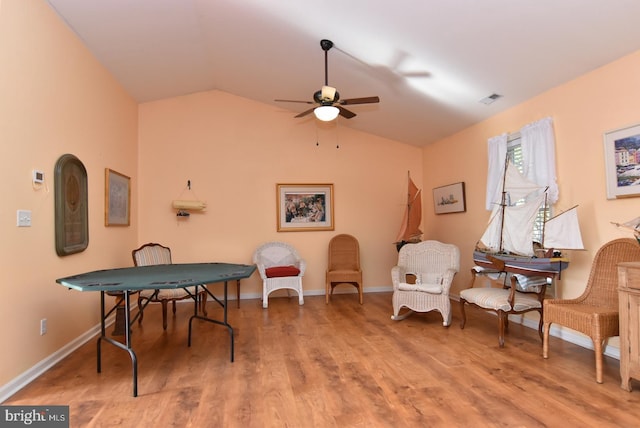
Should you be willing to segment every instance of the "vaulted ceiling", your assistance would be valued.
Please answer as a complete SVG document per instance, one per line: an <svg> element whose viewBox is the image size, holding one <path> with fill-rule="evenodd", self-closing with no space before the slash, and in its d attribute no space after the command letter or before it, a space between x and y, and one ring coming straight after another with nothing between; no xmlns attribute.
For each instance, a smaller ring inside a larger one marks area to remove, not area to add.
<svg viewBox="0 0 640 428"><path fill-rule="evenodd" d="M640 1L630 0L315 0L47 0L66 23L74 30L95 56L137 101L142 102L207 90L218 89L290 112L291 121L313 121L313 114L294 120L294 115L309 108L307 104L277 103L275 99L312 101L313 93L324 85L324 55L319 40L328 39L335 43L328 56L328 81L345 99L379 95L381 103L347 106L357 115L351 119L338 118L343 125L417 146L427 145L640 48ZM490 105L478 102L494 93L503 96Z"/></svg>

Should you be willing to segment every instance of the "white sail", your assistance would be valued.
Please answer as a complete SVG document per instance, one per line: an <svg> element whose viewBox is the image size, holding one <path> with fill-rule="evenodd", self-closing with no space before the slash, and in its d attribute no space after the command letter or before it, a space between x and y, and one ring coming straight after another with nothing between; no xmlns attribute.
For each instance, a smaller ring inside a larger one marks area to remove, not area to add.
<svg viewBox="0 0 640 428"><path fill-rule="evenodd" d="M516 254L526 256L534 256L533 245L533 238L534 224L539 211L540 207L544 202L546 195L542 194L524 204L515 206L505 207L505 216L503 228L503 250Z"/></svg>
<svg viewBox="0 0 640 428"><path fill-rule="evenodd" d="M544 242L543 244L545 248L564 249L584 249L578 219L576 206L568 210L549 220L545 223L544 236Z"/></svg>
<svg viewBox="0 0 640 428"><path fill-rule="evenodd" d="M501 237L503 207L499 205L495 205L492 212L488 225L484 233L480 239L480 241L488 251L493 252L501 251L502 243L502 235Z"/></svg>
<svg viewBox="0 0 640 428"><path fill-rule="evenodd" d="M533 256L533 228L536 217L540 207L544 201L545 195L543 194L532 199L528 202L524 204L512 206L495 206L489 225L480 240L486 246L489 251L506 251L525 256ZM504 221L501 219L504 214Z"/></svg>
<svg viewBox="0 0 640 428"><path fill-rule="evenodd" d="M511 205L522 199L527 197L537 191L541 191L544 187L532 182L522 175L514 165L510 162L508 162L505 174L504 190L507 197L506 205Z"/></svg>
<svg viewBox="0 0 640 428"><path fill-rule="evenodd" d="M480 240L487 249L493 252L506 251L525 256L533 256L533 227L538 211L544 200L545 194L540 192L542 187L528 180L520 174L510 161L506 167L503 196L503 200L501 204L494 207L488 226ZM513 205L524 198L524 203Z"/></svg>
<svg viewBox="0 0 640 428"><path fill-rule="evenodd" d="M623 223L623 226L630 228L637 231L640 230L640 217L636 217L635 219Z"/></svg>

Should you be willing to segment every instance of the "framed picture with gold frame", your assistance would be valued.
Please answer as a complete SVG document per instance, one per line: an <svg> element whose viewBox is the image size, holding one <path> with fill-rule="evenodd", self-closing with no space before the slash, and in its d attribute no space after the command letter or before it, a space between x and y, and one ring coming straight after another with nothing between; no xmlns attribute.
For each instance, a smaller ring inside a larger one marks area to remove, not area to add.
<svg viewBox="0 0 640 428"><path fill-rule="evenodd" d="M88 185L86 168L78 158L71 154L65 154L59 158L55 165L54 171L55 213L55 241L56 251L59 256L64 256L84 251L88 246L89 237L88 224Z"/></svg>
<svg viewBox="0 0 640 428"><path fill-rule="evenodd" d="M130 177L105 167L105 226L130 226L130 199L131 195L130 182Z"/></svg>
<svg viewBox="0 0 640 428"><path fill-rule="evenodd" d="M296 231L327 231L334 230L333 184L277 184L277 232Z"/></svg>

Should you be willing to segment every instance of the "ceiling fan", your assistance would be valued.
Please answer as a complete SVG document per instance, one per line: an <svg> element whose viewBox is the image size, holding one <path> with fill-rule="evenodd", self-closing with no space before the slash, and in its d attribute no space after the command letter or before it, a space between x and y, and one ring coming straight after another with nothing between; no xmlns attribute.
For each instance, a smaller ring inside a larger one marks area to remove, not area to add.
<svg viewBox="0 0 640 428"><path fill-rule="evenodd" d="M313 94L313 101L304 101L276 99L275 102L287 102L311 104L318 105L302 112L295 116L297 118L305 116L313 112L318 119L324 121L329 121L334 120L339 114L347 119L354 118L356 114L342 106L347 105L377 103L380 101L378 96L346 99L340 100L339 94L335 88L328 85L328 52L333 46L333 42L324 38L320 43L325 56L325 83L321 90L317 91Z"/></svg>

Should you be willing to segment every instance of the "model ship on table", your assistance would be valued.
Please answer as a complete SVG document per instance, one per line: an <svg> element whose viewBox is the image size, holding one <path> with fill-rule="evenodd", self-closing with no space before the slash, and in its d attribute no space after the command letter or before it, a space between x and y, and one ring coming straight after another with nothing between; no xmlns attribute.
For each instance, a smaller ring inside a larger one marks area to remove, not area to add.
<svg viewBox="0 0 640 428"><path fill-rule="evenodd" d="M540 207L546 204L548 189L540 186L524 178L512 163L506 161L501 202L494 207L487 227L474 252L474 262L479 266L491 269L531 276L548 276L558 274L569 266L569 260L563 257L559 249L584 249L578 222L576 206L550 219L543 222L542 242L533 242L534 227ZM525 203L515 204L523 199Z"/></svg>

